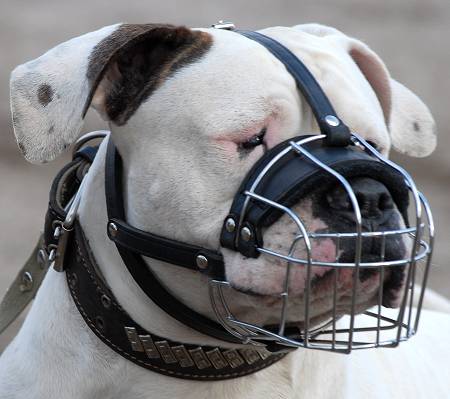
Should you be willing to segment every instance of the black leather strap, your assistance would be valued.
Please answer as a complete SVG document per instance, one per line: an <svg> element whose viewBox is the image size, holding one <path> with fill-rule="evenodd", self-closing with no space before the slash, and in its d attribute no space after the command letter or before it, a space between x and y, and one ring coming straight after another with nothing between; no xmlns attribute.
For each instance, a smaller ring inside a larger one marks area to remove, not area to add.
<svg viewBox="0 0 450 399"><path fill-rule="evenodd" d="M174 265L200 272L212 278L224 279L224 265L222 255L218 252L194 245L170 239L138 229L132 226L125 221L121 180L122 170L122 162L120 157L111 140L108 145L105 185L109 221L108 224L108 237L119 246L135 253L141 255L164 261ZM200 268L197 262L199 256L203 256L206 260L206 265L204 262Z"/></svg>
<svg viewBox="0 0 450 399"><path fill-rule="evenodd" d="M105 169L105 188L108 216L109 220L116 223L117 231L115 237L109 230L109 235L114 241L125 265L132 276L142 290L151 300L172 317L191 328L204 334L228 342L239 343L240 341L229 333L219 324L196 312L185 305L170 293L159 281L142 258L141 254L194 270L200 270L192 265L192 261L198 253L212 253L202 248L184 244L138 230L127 224L124 220L124 214L122 187L122 167L121 158L110 138L107 151ZM218 258L217 262L223 273L223 263ZM186 261L181 258L187 256Z"/></svg>
<svg viewBox="0 0 450 399"><path fill-rule="evenodd" d="M337 116L335 111L325 94L316 80L307 68L291 51L275 40L258 32L237 30L236 32L244 36L261 44L277 58L282 62L288 71L294 78L299 89L311 107L322 133L328 136L326 142L328 146L345 146L350 144L350 130ZM336 127L327 122L327 117L335 117L339 123Z"/></svg>
<svg viewBox="0 0 450 399"><path fill-rule="evenodd" d="M194 270L215 278L223 278L223 259L220 253L163 237L137 229L120 219L112 218L108 223L113 223L116 229L108 229L108 237L120 246L138 254L167 262L174 265ZM196 260L199 256L203 256L208 260L208 264L204 269L197 266Z"/></svg>

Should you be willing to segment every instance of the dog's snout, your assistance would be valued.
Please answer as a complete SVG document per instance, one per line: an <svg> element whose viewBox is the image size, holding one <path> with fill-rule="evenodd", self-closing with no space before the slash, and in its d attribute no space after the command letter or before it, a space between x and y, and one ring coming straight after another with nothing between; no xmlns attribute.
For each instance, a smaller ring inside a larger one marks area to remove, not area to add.
<svg viewBox="0 0 450 399"><path fill-rule="evenodd" d="M365 178L357 178L350 180L350 183L359 205L362 217L366 219L372 219L378 221L384 219L394 207L394 203L391 195L385 185L380 182L373 179L364 177ZM349 195L343 186L339 184L330 191L327 195L327 201L330 207L344 216L353 216L353 207Z"/></svg>

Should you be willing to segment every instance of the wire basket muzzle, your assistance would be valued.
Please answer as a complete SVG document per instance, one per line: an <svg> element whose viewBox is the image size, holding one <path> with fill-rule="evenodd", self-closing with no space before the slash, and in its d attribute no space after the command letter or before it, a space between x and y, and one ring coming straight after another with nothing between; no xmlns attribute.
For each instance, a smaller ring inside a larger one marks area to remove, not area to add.
<svg viewBox="0 0 450 399"><path fill-rule="evenodd" d="M345 147L328 147L323 144L324 135L299 137L287 141L272 149L252 168L239 189L223 228L221 238L222 246L239 252L249 258L257 258L261 255L286 262L284 290L279 293L280 305L279 321L275 325L263 326L237 318L227 302L227 291L232 289L226 280L211 280L211 298L213 307L220 322L229 332L248 343L283 346L313 348L347 353L354 349L396 345L414 334L417 329L429 269L434 237L434 228L430 208L408 173L399 166L384 158L369 144L356 134L352 134L353 145ZM355 227L345 231L310 232L298 214L293 210L293 206L318 185L326 186L340 184L346 191L353 207ZM349 180L356 177L369 177L382 183L389 191L405 223L398 228L367 231L363 227L364 222L358 202ZM311 306L313 268L326 267L331 281L329 311L323 318L314 318ZM286 214L297 226L298 232L289 246L289 251L284 253L264 245L264 231ZM304 268L306 275L300 314L303 321L294 325L290 323L290 278L292 268ZM379 278L378 290L369 309L359 307L360 275L369 270ZM395 309L387 309L385 286L386 276L397 272L401 277L403 287ZM333 240L336 248L336 258L332 261L316 260L313 254L314 242L323 239ZM339 302L338 279L343 270L352 271L351 299L344 307ZM386 257L386 247L394 240L405 242L404 256L392 258ZM364 256L364 244L366 240L377 241L378 255L367 260ZM350 259L338 255L343 244L352 247ZM294 256L299 244L304 248L303 257ZM408 209L411 214L412 226L408 220ZM421 285L420 293L415 288L417 283ZM231 218L235 229L229 229Z"/></svg>

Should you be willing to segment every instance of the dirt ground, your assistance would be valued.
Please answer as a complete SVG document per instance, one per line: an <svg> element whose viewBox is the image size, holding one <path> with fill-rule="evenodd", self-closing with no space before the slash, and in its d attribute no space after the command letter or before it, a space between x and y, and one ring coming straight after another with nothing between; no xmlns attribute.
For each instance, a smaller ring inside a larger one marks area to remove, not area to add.
<svg viewBox="0 0 450 399"><path fill-rule="evenodd" d="M248 29L277 25L292 25L309 22L318 22L334 26L368 43L385 61L392 75L414 91L431 107L438 125L439 143L437 151L428 159L408 159L394 154L394 158L410 171L431 202L437 224L437 240L430 286L450 299L450 271L447 260L450 254L450 157L447 152L450 145L450 115L449 108L450 78L449 74L450 54L448 43L450 36L450 2L446 0L339 0L271 0L222 1L212 0L183 1L166 0L162 2L153 0L117 2L95 0L71 2L44 0L37 1L11 0L0 0L0 265L0 295L2 295L31 250L42 226L50 181L64 161L63 159L45 166L34 166L26 163L17 151L10 122L8 81L10 72L15 65L36 57L60 42L106 25L118 22L166 22L191 26L207 26L221 19L233 20L239 27ZM90 115L84 131L104 126L96 116ZM8 331L8 335L0 340L0 351L20 324L20 320Z"/></svg>

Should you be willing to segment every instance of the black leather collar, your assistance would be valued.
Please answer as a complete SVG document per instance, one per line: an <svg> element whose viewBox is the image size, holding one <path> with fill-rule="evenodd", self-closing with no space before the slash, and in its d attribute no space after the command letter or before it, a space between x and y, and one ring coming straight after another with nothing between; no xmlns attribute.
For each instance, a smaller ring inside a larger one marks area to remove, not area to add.
<svg viewBox="0 0 450 399"><path fill-rule="evenodd" d="M187 379L215 381L240 377L253 373L269 366L281 359L286 354L272 354L266 350L256 351L253 347L238 349L193 345L174 341L158 336L147 331L132 319L120 305L101 277L79 223L75 222L73 237L67 251L66 273L70 292L79 311L88 326L104 343L120 355L140 366L156 372L170 376Z"/></svg>

